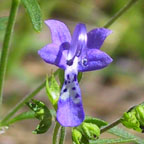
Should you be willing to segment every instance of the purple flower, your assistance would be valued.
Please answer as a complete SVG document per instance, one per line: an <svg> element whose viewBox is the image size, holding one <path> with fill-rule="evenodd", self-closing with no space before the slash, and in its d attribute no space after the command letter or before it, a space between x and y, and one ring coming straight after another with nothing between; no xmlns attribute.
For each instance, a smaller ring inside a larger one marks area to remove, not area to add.
<svg viewBox="0 0 144 144"><path fill-rule="evenodd" d="M85 116L83 108L80 88L78 83L77 76L78 72L82 72L102 69L103 68L107 66L112 62L112 58L104 52L101 51L100 48L106 38L112 31L109 30L104 28L98 28L94 29L87 33L85 25L80 23L76 25L72 38L69 31L65 24L59 21L55 20L46 20L45 22L48 27L50 28L52 36L52 43L47 45L40 50L39 49L38 53L43 60L48 63L53 64L65 70L65 80L63 86L61 90L60 97L58 102L57 117L58 122L63 126L68 127L72 127L80 125L83 121Z"/></svg>

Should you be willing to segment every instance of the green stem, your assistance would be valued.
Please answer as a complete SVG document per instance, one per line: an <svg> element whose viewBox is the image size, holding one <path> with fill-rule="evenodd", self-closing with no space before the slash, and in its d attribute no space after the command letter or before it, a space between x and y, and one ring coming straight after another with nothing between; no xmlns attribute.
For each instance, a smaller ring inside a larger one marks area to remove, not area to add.
<svg viewBox="0 0 144 144"><path fill-rule="evenodd" d="M41 89L44 88L45 84L45 80L43 83L28 95L21 100L7 115L2 119L1 123L4 123L10 119L24 104L25 106L25 103L32 99L38 92L40 92Z"/></svg>
<svg viewBox="0 0 144 144"><path fill-rule="evenodd" d="M103 133L108 130L112 128L121 123L121 118L113 122L107 126L101 129L101 133Z"/></svg>
<svg viewBox="0 0 144 144"><path fill-rule="evenodd" d="M139 0L131 0L123 7L110 19L103 27L107 28L111 26L119 17L123 14L134 4Z"/></svg>
<svg viewBox="0 0 144 144"><path fill-rule="evenodd" d="M20 0L12 0L12 3L9 17L7 26L5 35L3 44L2 49L1 55L0 66L0 106L1 106L3 98L3 88L5 76L7 64L8 57L9 51L10 41L12 34L15 22L16 16L18 9L18 5L19 7Z"/></svg>
<svg viewBox="0 0 144 144"><path fill-rule="evenodd" d="M1 121L1 123L4 123L12 117L21 107L25 105L25 103L29 101L31 99L37 94L41 91L39 90L42 90L45 86L45 80L42 84L41 83L39 87L38 87L33 91L25 97L11 110ZM59 69L55 71L54 74L55 76L59 73Z"/></svg>
<svg viewBox="0 0 144 144"><path fill-rule="evenodd" d="M61 127L60 136L59 144L63 144L65 139L65 135L66 131L65 133L65 127Z"/></svg>
<svg viewBox="0 0 144 144"><path fill-rule="evenodd" d="M57 121L56 123L53 134L53 144L57 144L58 138L59 128L61 127L59 123Z"/></svg>

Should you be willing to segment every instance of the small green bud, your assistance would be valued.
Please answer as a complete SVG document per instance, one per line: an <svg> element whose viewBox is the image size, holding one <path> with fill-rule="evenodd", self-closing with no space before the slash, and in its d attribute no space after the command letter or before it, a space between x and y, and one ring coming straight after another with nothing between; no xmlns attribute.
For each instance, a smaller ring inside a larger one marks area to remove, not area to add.
<svg viewBox="0 0 144 144"><path fill-rule="evenodd" d="M90 139L95 139L99 137L100 135L100 130L98 126L94 124L90 123L83 122L82 125L83 126L81 126L85 136Z"/></svg>
<svg viewBox="0 0 144 144"><path fill-rule="evenodd" d="M80 131L74 128L72 130L72 139L74 144L81 144L82 135Z"/></svg>
<svg viewBox="0 0 144 144"><path fill-rule="evenodd" d="M131 128L137 131L141 132L140 124L138 120L137 119L135 113L136 115L135 111L131 111L133 112L126 112L124 113L122 118L121 121L124 126L128 128Z"/></svg>

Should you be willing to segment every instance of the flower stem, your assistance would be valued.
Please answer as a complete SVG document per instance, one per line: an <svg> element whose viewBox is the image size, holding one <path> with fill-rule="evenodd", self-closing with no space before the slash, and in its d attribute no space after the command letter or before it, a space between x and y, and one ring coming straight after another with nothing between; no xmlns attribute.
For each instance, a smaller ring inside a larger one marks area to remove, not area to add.
<svg viewBox="0 0 144 144"><path fill-rule="evenodd" d="M39 92L40 92L41 89L44 88L45 84L45 80L44 82L41 82L43 83L39 85L41 86L39 86L33 91L28 95L21 100L7 115L2 119L1 123L4 123L10 119L24 104L25 106L25 103L29 101L31 99Z"/></svg>
<svg viewBox="0 0 144 144"><path fill-rule="evenodd" d="M2 49L1 55L0 66L0 108L1 108L3 97L3 88L5 76L7 64L8 57L9 51L10 41L12 34L15 22L16 16L18 9L18 5L19 7L20 0L12 0L12 3L9 17L7 26L6 30L3 44Z"/></svg>
<svg viewBox="0 0 144 144"><path fill-rule="evenodd" d="M121 118L119 118L119 119L113 122L107 126L101 129L101 133L103 133L108 130L112 128L121 123Z"/></svg>
<svg viewBox="0 0 144 144"><path fill-rule="evenodd" d="M58 138L58 134L60 126L61 127L59 123L57 121L56 123L53 134L53 144L57 144Z"/></svg>
<svg viewBox="0 0 144 144"><path fill-rule="evenodd" d="M63 144L65 139L65 135L66 131L65 133L65 127L61 127L60 136L59 144Z"/></svg>
<svg viewBox="0 0 144 144"><path fill-rule="evenodd" d="M1 123L4 123L10 119L21 107L25 105L26 101L27 102L35 96L37 95L35 94L38 94L45 86L45 81L43 82L33 91L25 97L11 110L1 121ZM55 76L59 73L59 69L55 71L54 74Z"/></svg>
<svg viewBox="0 0 144 144"><path fill-rule="evenodd" d="M134 4L139 0L131 0L123 7L110 19L103 27L106 28L110 27L119 17L123 14Z"/></svg>

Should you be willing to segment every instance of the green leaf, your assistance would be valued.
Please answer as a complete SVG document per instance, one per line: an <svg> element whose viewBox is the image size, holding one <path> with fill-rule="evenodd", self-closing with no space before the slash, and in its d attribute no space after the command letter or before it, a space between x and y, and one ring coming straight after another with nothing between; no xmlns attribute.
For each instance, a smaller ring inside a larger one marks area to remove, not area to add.
<svg viewBox="0 0 144 144"><path fill-rule="evenodd" d="M18 115L6 123L9 125L15 123L15 122L27 119L30 119L35 118L35 113L32 111L27 111L29 112L24 112Z"/></svg>
<svg viewBox="0 0 144 144"><path fill-rule="evenodd" d="M55 106L56 105L59 98L60 92L60 88L53 74L52 75L50 79L46 78L46 91L49 99L53 106Z"/></svg>
<svg viewBox="0 0 144 144"><path fill-rule="evenodd" d="M129 139L135 139L135 142L138 144L144 144L144 140L143 140L140 138L130 133L129 133L126 131L120 128L116 127L113 128L111 128L111 129L107 131L112 134L113 134L122 138Z"/></svg>
<svg viewBox="0 0 144 144"><path fill-rule="evenodd" d="M37 1L38 0L22 0L22 2L27 10L28 13L34 28L37 32L40 32L42 28L42 19L41 10L39 5Z"/></svg>
<svg viewBox="0 0 144 144"><path fill-rule="evenodd" d="M123 143L131 142L135 142L135 139L130 138L128 139L118 138L120 139L103 139L93 140L89 141L89 144L110 144Z"/></svg>
<svg viewBox="0 0 144 144"><path fill-rule="evenodd" d="M36 128L33 132L35 134L41 134L46 132L50 127L52 123L52 116L49 110L43 102L36 100L32 100L32 102L28 102L27 104L30 109L35 112L35 117L40 120L40 122Z"/></svg>
<svg viewBox="0 0 144 144"><path fill-rule="evenodd" d="M85 120L84 121L84 122L96 124L100 129L102 126L106 126L108 123L100 119L91 117L90 116L86 116Z"/></svg>
<svg viewBox="0 0 144 144"><path fill-rule="evenodd" d="M8 17L0 17L0 31L5 30L7 22L8 22Z"/></svg>

